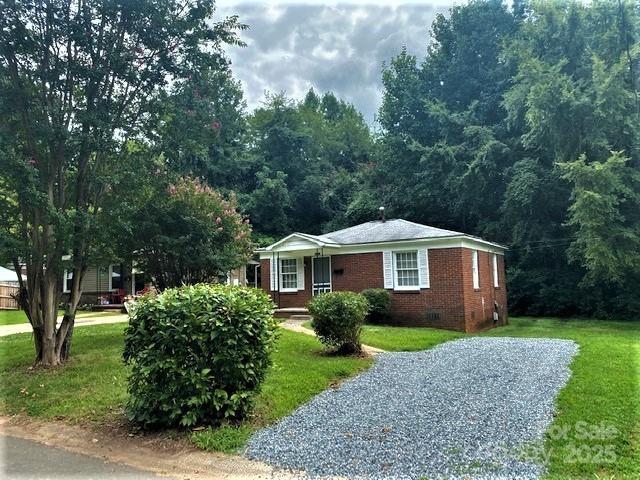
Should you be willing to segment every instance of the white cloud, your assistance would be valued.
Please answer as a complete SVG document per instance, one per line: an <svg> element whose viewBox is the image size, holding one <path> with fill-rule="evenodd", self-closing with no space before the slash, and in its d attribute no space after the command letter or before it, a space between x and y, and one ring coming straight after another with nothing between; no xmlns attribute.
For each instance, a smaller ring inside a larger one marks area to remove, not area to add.
<svg viewBox="0 0 640 480"><path fill-rule="evenodd" d="M300 99L311 86L318 92L333 91L336 95L353 103L363 112L368 121L372 121L380 103L381 95L381 72L383 63L387 63L404 48L420 58L424 56L429 39L428 34L431 23L438 12L445 13L452 2L438 1L428 4L413 2L384 2L384 6L358 1L343 2L332 4L310 1L303 5L297 2L259 3L236 3L232 1L217 2L219 15L238 14L241 21L250 25L250 29L240 35L248 44L246 48L234 47L229 49L234 75L242 82L249 107L254 109L263 100L265 91L277 92L284 91L289 95Z"/></svg>

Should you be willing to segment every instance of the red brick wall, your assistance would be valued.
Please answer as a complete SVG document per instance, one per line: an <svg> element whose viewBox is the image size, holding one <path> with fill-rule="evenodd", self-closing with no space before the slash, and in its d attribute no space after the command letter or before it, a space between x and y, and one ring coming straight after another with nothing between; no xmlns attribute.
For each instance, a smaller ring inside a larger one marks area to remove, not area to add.
<svg viewBox="0 0 640 480"><path fill-rule="evenodd" d="M344 290L359 292L367 288L383 288L384 282L382 263L382 252L376 252L374 253L331 255L332 282L332 290L337 291L346 291ZM343 274L336 274L335 270L343 270Z"/></svg>
<svg viewBox="0 0 640 480"><path fill-rule="evenodd" d="M464 316L461 277L461 248L429 249L430 288L417 291L391 291L392 313L394 323L401 325L430 326L460 330L464 330ZM360 291L366 288L383 288L382 252L375 253L336 255L332 256L332 269L344 268L343 275L333 275L333 290L343 290Z"/></svg>
<svg viewBox="0 0 640 480"><path fill-rule="evenodd" d="M393 319L394 323L401 325L428 326L466 331L478 331L492 326L493 302L495 298L500 306L500 324L506 323L506 293L504 271L504 256L498 255L499 288L494 289L491 254L479 251L480 290L474 291L472 282L471 255L472 250L460 248L429 249L430 288L405 292L391 291ZM332 287L334 291L360 291L367 288L383 288L382 252L371 253L331 255ZM294 293L269 292L270 285L268 260L261 260L262 287L271 294L273 299L280 308L305 306L312 295L311 258L305 257L305 290ZM485 299L484 314L481 298Z"/></svg>
<svg viewBox="0 0 640 480"><path fill-rule="evenodd" d="M462 256L465 312L465 331L470 332L480 331L494 326L493 318L494 300L498 303L499 320L497 325L503 325L507 323L506 289L504 267L504 259L503 255L498 255L498 274L499 284L498 288L494 288L492 253L482 251L478 251L479 289L474 289L473 285L472 262L473 249L463 249L463 258Z"/></svg>

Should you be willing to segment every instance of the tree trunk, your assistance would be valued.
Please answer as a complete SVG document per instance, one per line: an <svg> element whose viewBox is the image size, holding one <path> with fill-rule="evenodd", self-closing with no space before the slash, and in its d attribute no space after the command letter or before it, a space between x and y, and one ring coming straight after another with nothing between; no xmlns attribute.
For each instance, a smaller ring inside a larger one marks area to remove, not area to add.
<svg viewBox="0 0 640 480"><path fill-rule="evenodd" d="M85 269L79 267L74 270L74 276L70 295L65 307L65 311L61 324L57 325L57 314L59 299L59 284L56 273L44 271L41 282L34 282L30 285L34 293L27 292L25 309L33 327L35 348L36 352L35 365L45 367L53 367L65 363L69 357L77 307L81 294L81 281Z"/></svg>

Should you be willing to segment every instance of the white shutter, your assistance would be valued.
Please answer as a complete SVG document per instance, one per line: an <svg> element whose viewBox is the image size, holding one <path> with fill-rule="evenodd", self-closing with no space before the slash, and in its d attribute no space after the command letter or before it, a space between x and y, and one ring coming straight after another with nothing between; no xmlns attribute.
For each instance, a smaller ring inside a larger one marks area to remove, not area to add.
<svg viewBox="0 0 640 480"><path fill-rule="evenodd" d="M472 272L473 288L475 289L479 289L479 281L478 258L478 251L473 249L472 254Z"/></svg>
<svg viewBox="0 0 640 480"><path fill-rule="evenodd" d="M392 251L383 251L383 264L384 286L385 289L393 289L394 285L393 284L393 268Z"/></svg>
<svg viewBox="0 0 640 480"><path fill-rule="evenodd" d="M429 274L428 255L428 251L425 249L419 249L417 253L418 268L419 280L419 288L429 288L430 284Z"/></svg>
<svg viewBox="0 0 640 480"><path fill-rule="evenodd" d="M300 290L304 290L304 258L297 258L296 260L297 272L297 289Z"/></svg>
<svg viewBox="0 0 640 480"><path fill-rule="evenodd" d="M270 290L272 291L276 291L277 289L277 282L276 284L277 276L277 263L272 257L270 260Z"/></svg>

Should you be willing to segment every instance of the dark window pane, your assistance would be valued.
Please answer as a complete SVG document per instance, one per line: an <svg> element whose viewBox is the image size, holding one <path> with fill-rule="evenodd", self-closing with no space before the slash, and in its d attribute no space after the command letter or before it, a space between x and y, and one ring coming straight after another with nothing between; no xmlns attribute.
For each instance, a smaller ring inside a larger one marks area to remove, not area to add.
<svg viewBox="0 0 640 480"><path fill-rule="evenodd" d="M113 290L125 288L123 286L123 278L121 265L112 265L111 282L111 286Z"/></svg>

